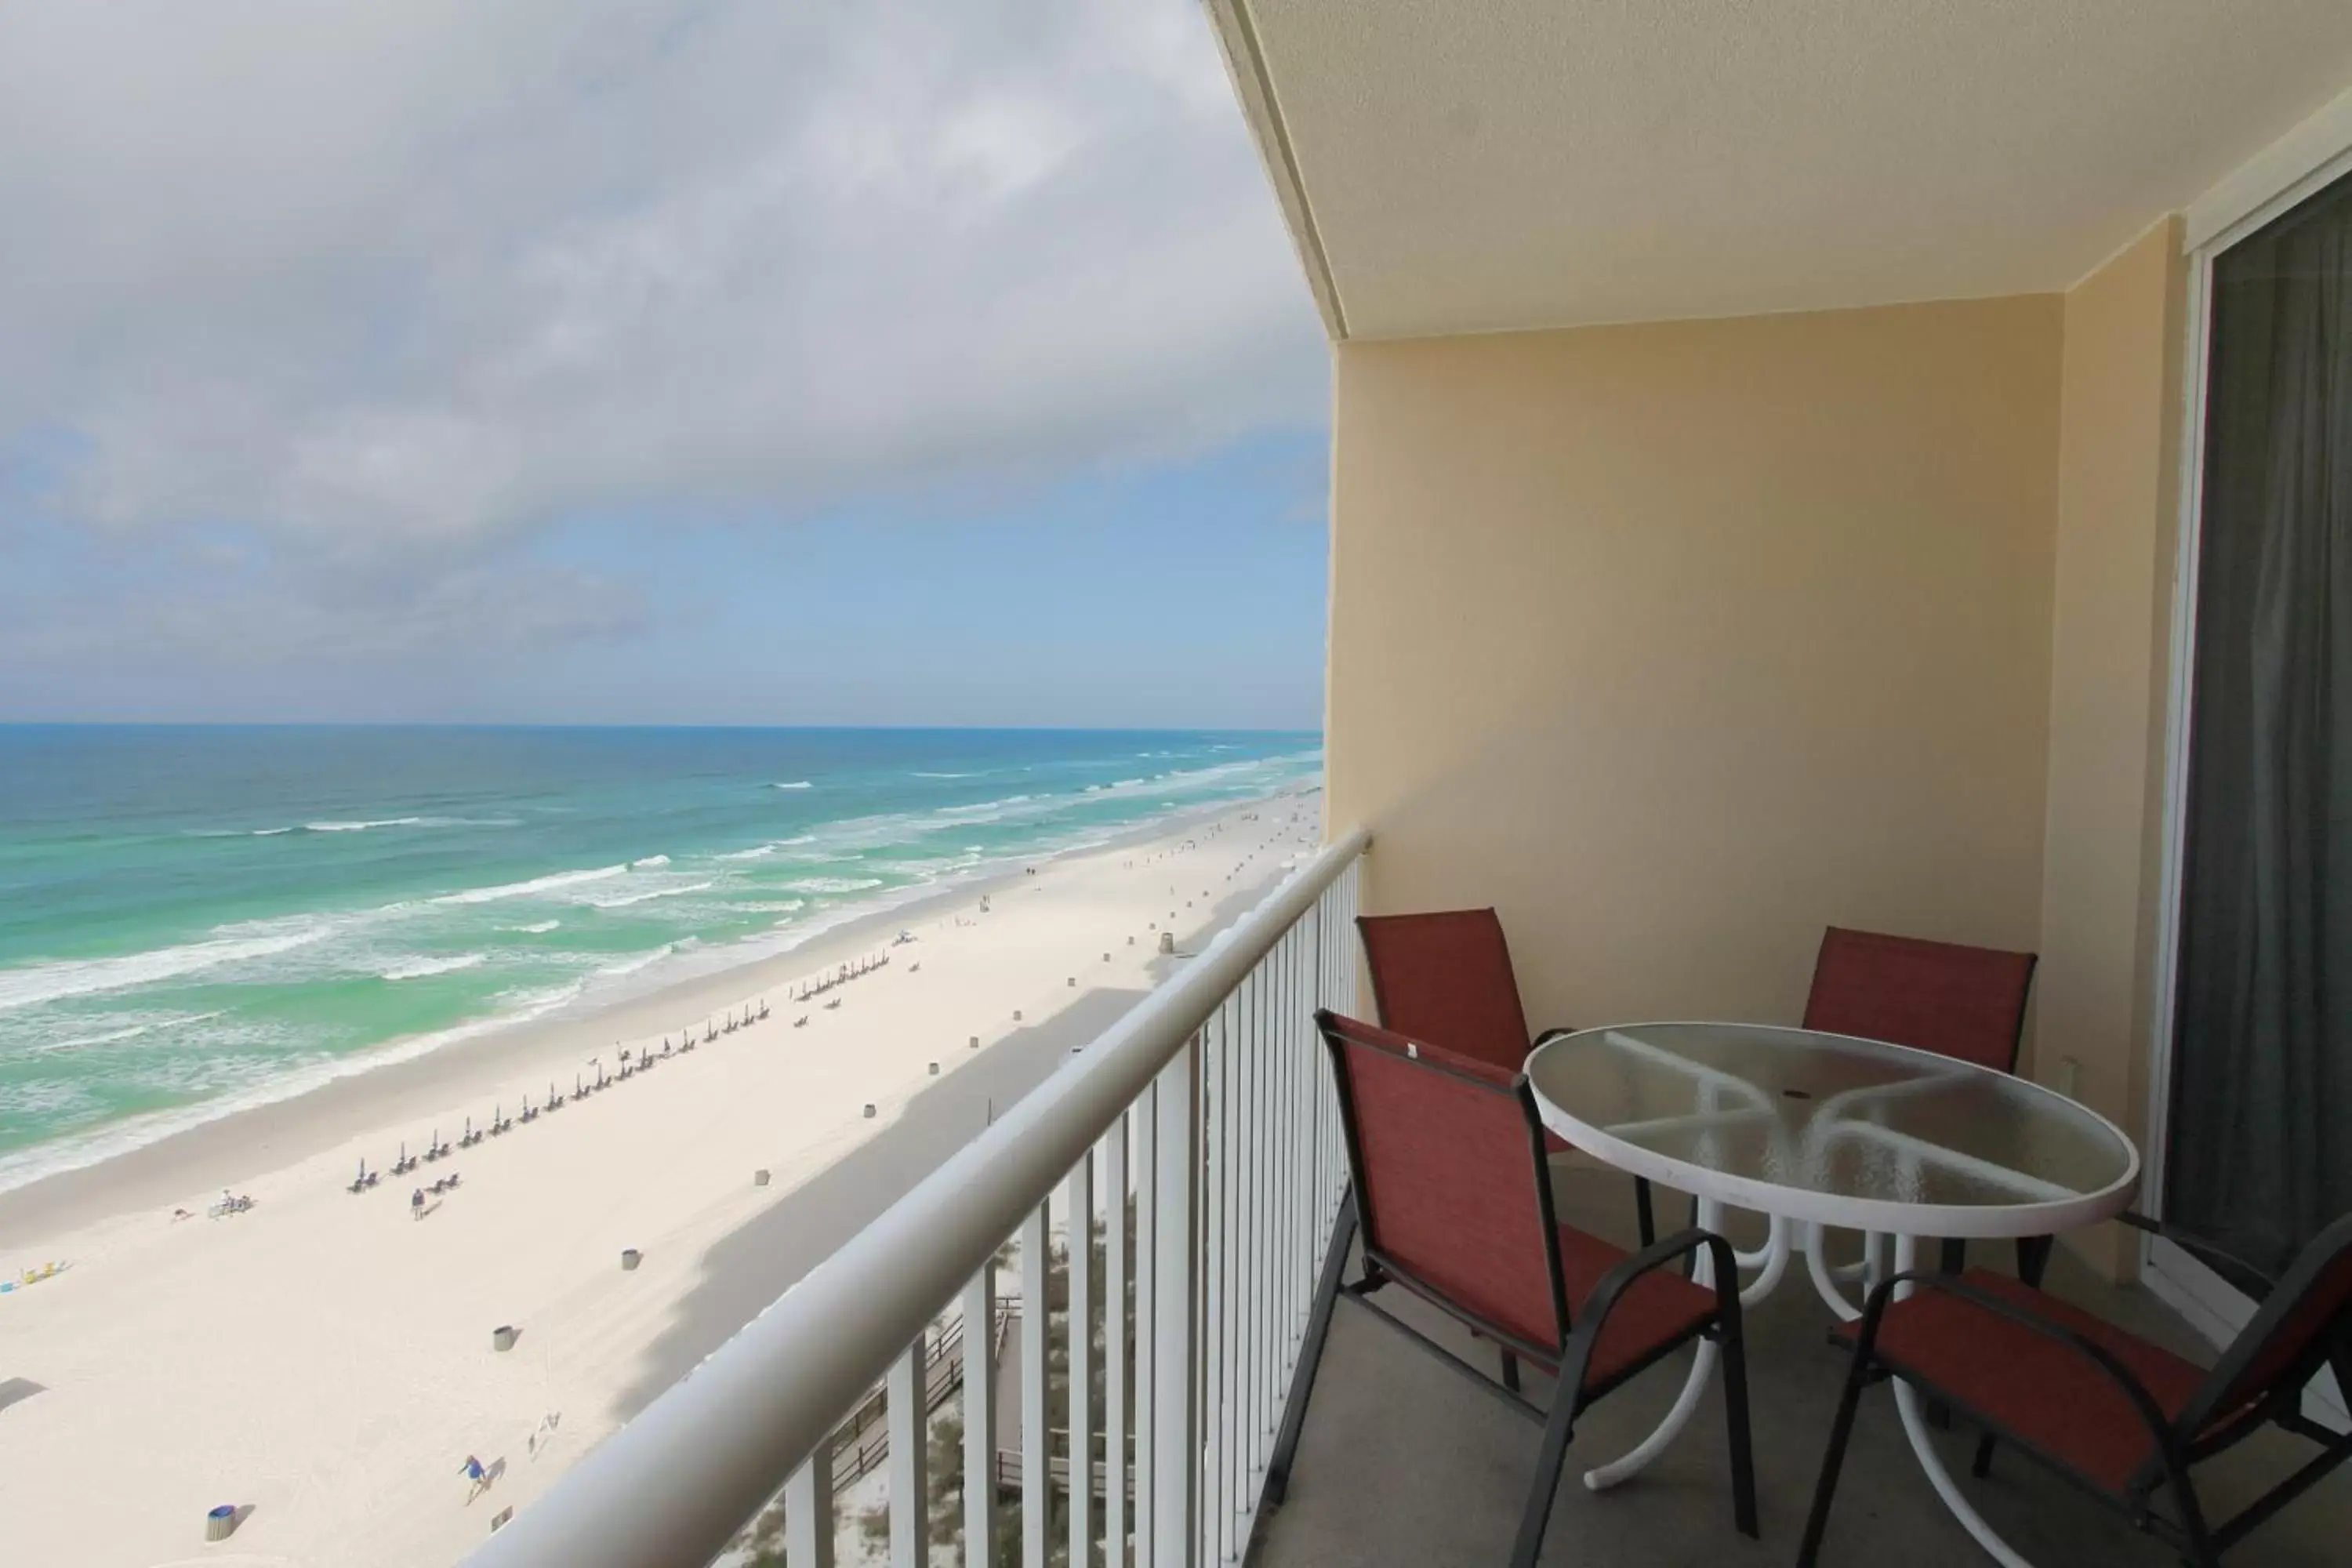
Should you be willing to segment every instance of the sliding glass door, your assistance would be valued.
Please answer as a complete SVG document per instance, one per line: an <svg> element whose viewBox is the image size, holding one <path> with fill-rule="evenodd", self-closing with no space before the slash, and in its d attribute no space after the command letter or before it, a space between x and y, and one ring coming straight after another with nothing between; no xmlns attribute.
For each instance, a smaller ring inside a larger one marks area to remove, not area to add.
<svg viewBox="0 0 2352 1568"><path fill-rule="evenodd" d="M2274 1273L2329 1220L2352 1209L2352 176L2327 187L2211 258L2208 291L2190 710L2181 812L2168 1107L2162 1148L2164 1216ZM2230 1318L2247 1306L2168 1247L2158 1270L2189 1279Z"/></svg>

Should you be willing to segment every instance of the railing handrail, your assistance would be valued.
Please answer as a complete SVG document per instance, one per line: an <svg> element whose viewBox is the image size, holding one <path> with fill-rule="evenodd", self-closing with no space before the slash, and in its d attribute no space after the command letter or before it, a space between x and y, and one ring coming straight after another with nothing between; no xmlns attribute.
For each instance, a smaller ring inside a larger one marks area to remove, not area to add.
<svg viewBox="0 0 2352 1568"><path fill-rule="evenodd" d="M469 1558L470 1568L697 1568L717 1556L984 1263L1176 1057L1277 941L1370 846L1370 833L1359 828L1328 846L1130 1011L589 1454L543 1498L523 1509Z"/></svg>

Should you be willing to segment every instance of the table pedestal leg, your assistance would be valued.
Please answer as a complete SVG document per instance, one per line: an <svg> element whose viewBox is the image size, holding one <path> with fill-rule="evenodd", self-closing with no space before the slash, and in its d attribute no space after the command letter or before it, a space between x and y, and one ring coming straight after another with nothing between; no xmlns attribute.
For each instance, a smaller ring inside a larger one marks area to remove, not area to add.
<svg viewBox="0 0 2352 1568"><path fill-rule="evenodd" d="M1903 1426L1925 1474L1948 1510L1984 1551L2003 1568L2032 1568L2031 1564L2008 1546L1959 1492L1934 1444L1923 1404L1914 1387L1900 1379L1893 1379L1894 1394ZM1916 1267L1916 1239L1907 1235L1895 1238L1894 1269L1899 1274ZM1908 1286L1900 1289L1907 1295Z"/></svg>
<svg viewBox="0 0 2352 1568"><path fill-rule="evenodd" d="M1589 1489L1599 1492L1638 1474L1673 1441L1695 1413L1720 1357L1716 1342L1700 1340L1682 1390L1660 1425L1633 1449L1616 1460L1586 1471L1583 1480ZM1774 1215L1765 1254L1760 1255L1763 1273L1741 1293L1743 1306L1761 1299L1776 1286L1786 1269L1790 1237L1785 1220ZM1699 1253L1692 1279L1703 1288L1713 1289L1712 1254L1704 1250ZM1701 1199L1698 1207L1698 1225L1712 1230L1720 1223L1721 1206L1712 1200Z"/></svg>
<svg viewBox="0 0 2352 1568"><path fill-rule="evenodd" d="M1860 1319L1864 1309L1848 1300L1839 1281L1845 1278L1859 1277L1865 1304L1869 1292L1885 1274L1880 1267L1882 1235L1875 1232L1864 1233L1864 1258L1857 1266L1833 1267L1826 1262L1824 1228L1819 1222L1806 1222L1803 1244L1810 1276L1821 1298L1842 1321L1850 1322Z"/></svg>

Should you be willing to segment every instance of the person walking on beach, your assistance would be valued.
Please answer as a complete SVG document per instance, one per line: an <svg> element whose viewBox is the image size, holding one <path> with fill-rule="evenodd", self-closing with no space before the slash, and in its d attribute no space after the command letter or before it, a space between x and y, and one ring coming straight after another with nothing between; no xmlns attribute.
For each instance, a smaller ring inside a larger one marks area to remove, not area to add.
<svg viewBox="0 0 2352 1568"><path fill-rule="evenodd" d="M412 1220L422 1220L425 1205L425 1197L423 1188L419 1187L413 1192L411 1204Z"/></svg>
<svg viewBox="0 0 2352 1568"><path fill-rule="evenodd" d="M462 1468L462 1472L469 1481L470 1487L467 1500L468 1504L488 1487L489 1481L484 1467L477 1456L468 1453Z"/></svg>

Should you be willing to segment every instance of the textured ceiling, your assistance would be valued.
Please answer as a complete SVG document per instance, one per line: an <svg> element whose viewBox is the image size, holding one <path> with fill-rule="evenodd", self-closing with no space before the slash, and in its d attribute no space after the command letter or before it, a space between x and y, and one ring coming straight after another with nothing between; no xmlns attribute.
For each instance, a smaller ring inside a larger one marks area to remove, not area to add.
<svg viewBox="0 0 2352 1568"><path fill-rule="evenodd" d="M1331 287L1318 291L1336 335L1375 337L1827 308L2061 289L2352 84L2351 0L1209 0L1278 188L1310 268L1325 258Z"/></svg>

